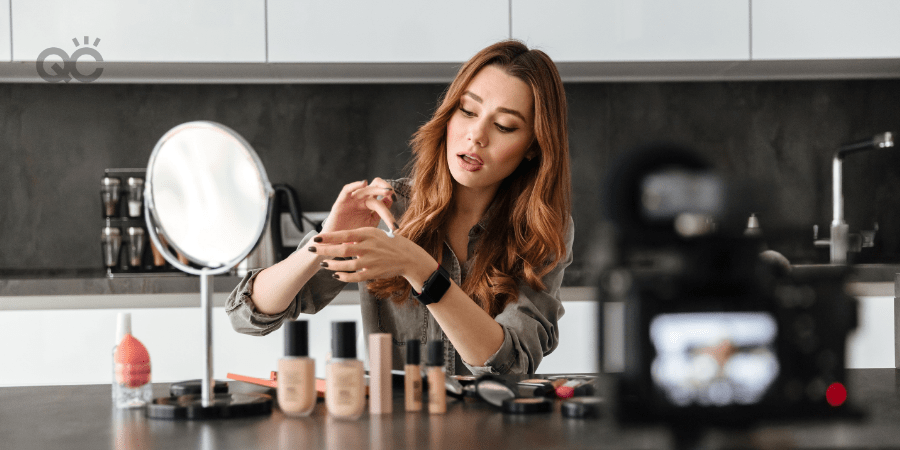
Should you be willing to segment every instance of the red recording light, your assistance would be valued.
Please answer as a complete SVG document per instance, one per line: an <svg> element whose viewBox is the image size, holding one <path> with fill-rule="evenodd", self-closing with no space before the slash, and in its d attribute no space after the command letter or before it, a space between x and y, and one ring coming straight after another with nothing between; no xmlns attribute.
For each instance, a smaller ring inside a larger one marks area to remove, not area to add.
<svg viewBox="0 0 900 450"><path fill-rule="evenodd" d="M847 397L847 391L845 387L840 382L835 382L828 387L826 391L826 399L829 404L834 407L840 406L846 401Z"/></svg>

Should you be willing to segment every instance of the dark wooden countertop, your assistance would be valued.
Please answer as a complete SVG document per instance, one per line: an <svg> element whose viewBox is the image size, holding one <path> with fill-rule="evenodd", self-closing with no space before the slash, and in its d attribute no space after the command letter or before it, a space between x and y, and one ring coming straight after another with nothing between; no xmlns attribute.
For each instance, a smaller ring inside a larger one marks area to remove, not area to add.
<svg viewBox="0 0 900 450"><path fill-rule="evenodd" d="M110 405L110 385L82 386L0 387L0 446L12 449L170 449L174 448L223 449L363 449L531 449L626 448L648 449L671 448L673 443L669 430L660 426L622 429L608 413L597 419L571 419L560 415L558 403L553 413L517 416L504 414L488 404L474 400L450 401L445 416L403 412L400 398L395 396L394 413L380 416L363 415L358 421L339 421L328 417L323 403L319 403L309 418L287 418L277 408L270 416L206 421L172 421L146 419L141 410L116 410ZM714 431L705 434L701 446L716 448L900 448L900 390L900 376L895 369L850 369L848 378L849 400L867 413L863 419L764 424L745 433ZM265 388L232 381L232 391L259 392ZM168 386L158 383L154 388L158 396L166 395Z"/></svg>

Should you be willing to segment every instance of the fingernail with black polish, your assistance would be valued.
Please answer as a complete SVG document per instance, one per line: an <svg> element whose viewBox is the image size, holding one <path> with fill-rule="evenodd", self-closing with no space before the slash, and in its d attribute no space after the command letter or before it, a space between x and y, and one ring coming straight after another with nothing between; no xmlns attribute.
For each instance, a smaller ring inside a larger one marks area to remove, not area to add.
<svg viewBox="0 0 900 450"><path fill-rule="evenodd" d="M335 273L331 276L336 279L340 279L338 274L336 273Z"/></svg>
<svg viewBox="0 0 900 450"><path fill-rule="evenodd" d="M320 266L324 268L327 268L328 267L328 263L324 261L320 263Z"/></svg>
<svg viewBox="0 0 900 450"><path fill-rule="evenodd" d="M313 238L313 241L317 243L321 243L322 242L322 238L318 236L317 236Z"/></svg>
<svg viewBox="0 0 900 450"><path fill-rule="evenodd" d="M308 247L308 251L315 253L316 251L316 247L310 246L312 247Z"/></svg>

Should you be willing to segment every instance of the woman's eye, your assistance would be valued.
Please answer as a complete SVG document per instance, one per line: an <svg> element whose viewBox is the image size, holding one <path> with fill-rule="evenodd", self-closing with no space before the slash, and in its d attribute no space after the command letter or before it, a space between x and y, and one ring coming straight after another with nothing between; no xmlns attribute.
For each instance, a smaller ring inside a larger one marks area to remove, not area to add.
<svg viewBox="0 0 900 450"><path fill-rule="evenodd" d="M518 129L517 128L511 127L506 127L502 125L498 124L495 124L499 131L500 131L504 133L509 133L514 131Z"/></svg>
<svg viewBox="0 0 900 450"><path fill-rule="evenodd" d="M474 117L475 115L474 113L465 109L461 106L458 109L461 111L464 116L469 117Z"/></svg>

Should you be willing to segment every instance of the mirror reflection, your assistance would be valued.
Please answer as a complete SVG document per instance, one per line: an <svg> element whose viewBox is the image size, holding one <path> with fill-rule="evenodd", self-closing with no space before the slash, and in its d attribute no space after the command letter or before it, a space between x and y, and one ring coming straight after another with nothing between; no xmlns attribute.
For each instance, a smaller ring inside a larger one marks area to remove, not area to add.
<svg viewBox="0 0 900 450"><path fill-rule="evenodd" d="M148 169L148 205L159 229L174 249L190 261L201 266L213 268L234 264L248 254L256 244L265 224L271 188L255 153L244 139L228 128L211 122L190 122L174 128L161 139L153 153Z"/></svg>

